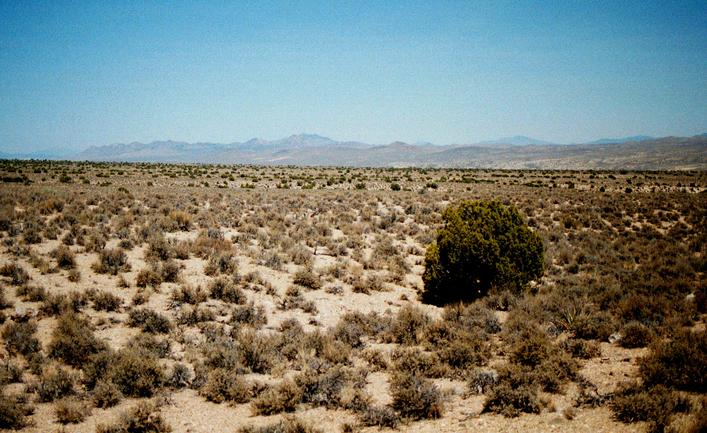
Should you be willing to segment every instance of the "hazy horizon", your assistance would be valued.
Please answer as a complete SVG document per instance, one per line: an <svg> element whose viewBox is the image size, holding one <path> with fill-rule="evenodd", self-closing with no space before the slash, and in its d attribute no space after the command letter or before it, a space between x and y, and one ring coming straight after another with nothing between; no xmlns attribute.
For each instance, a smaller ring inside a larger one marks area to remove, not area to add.
<svg viewBox="0 0 707 433"><path fill-rule="evenodd" d="M191 142L242 142L255 137L273 140L306 131L339 140L383 144L398 140L410 143L463 144L521 135L556 143L581 143L598 139L638 135L663 136L690 136L707 132L707 6L704 2L474 2L336 3L322 2L241 4L169 2L0 2L0 151L12 153L42 151L76 152L94 145L169 140Z"/></svg>

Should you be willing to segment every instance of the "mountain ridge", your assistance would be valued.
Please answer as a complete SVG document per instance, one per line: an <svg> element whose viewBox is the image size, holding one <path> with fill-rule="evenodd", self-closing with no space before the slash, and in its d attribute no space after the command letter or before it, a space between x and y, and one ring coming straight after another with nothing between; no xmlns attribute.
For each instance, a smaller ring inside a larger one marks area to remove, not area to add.
<svg viewBox="0 0 707 433"><path fill-rule="evenodd" d="M436 145L429 143L413 144L397 141L388 144L376 145L353 141L338 141L321 135L301 133L275 140L251 139L244 142L218 143L163 140L148 143L132 142L90 147L68 158L73 160L176 163L216 163L272 165L399 167L414 166L423 167L573 169L642 169L646 170L687 169L707 170L707 133L690 137L667 137L636 140L645 136L634 136L632 141L615 142L604 139L582 144L554 144L522 136L510 137L514 140L494 140L472 144ZM0 158L11 159L11 154L0 154Z"/></svg>

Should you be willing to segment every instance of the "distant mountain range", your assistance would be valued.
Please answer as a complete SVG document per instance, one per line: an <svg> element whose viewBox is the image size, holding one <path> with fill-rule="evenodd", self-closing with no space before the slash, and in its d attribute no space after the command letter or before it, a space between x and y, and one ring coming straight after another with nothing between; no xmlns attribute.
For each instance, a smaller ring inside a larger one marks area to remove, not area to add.
<svg viewBox="0 0 707 433"><path fill-rule="evenodd" d="M463 145L434 145L430 143L409 144L402 142L395 142L385 145L375 145L358 142L340 141L314 134L300 134L273 141L255 138L241 143L193 143L170 141L93 146L79 153L62 159L99 161L217 163L276 165L401 167L409 166L436 167L566 169L688 169L707 170L707 134L690 137L671 137L657 138L642 136L599 140L582 144L557 144L522 136L511 137ZM12 155L0 154L0 159L17 158ZM38 154L34 159L43 159Z"/></svg>

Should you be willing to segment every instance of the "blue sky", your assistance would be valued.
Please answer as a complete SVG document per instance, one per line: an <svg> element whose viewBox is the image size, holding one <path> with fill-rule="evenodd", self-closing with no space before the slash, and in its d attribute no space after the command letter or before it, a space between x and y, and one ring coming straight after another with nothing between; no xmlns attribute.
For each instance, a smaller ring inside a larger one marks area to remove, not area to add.
<svg viewBox="0 0 707 433"><path fill-rule="evenodd" d="M318 133L337 139L376 143L429 141L440 144L463 143L520 134L556 142L582 142L602 137L633 135L691 135L707 131L707 2L661 1L420 1L331 2L83 1L0 1L0 151L28 151L42 149L71 150L118 142L172 140L225 142L242 141L254 137L274 139L300 132Z"/></svg>

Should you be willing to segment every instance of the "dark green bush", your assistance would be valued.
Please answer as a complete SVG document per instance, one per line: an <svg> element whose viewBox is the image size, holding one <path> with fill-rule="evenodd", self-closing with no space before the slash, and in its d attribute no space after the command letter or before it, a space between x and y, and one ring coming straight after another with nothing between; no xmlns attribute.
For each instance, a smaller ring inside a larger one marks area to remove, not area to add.
<svg viewBox="0 0 707 433"><path fill-rule="evenodd" d="M422 298L424 302L440 305L460 301L470 301L483 296L493 287L505 287L519 292L531 281L539 278L543 275L544 249L541 238L530 229L514 206L505 206L496 201L464 201L457 207L450 207L443 213L444 227L438 231L436 242L429 246L425 258L425 268L423 279L425 287Z"/></svg>

